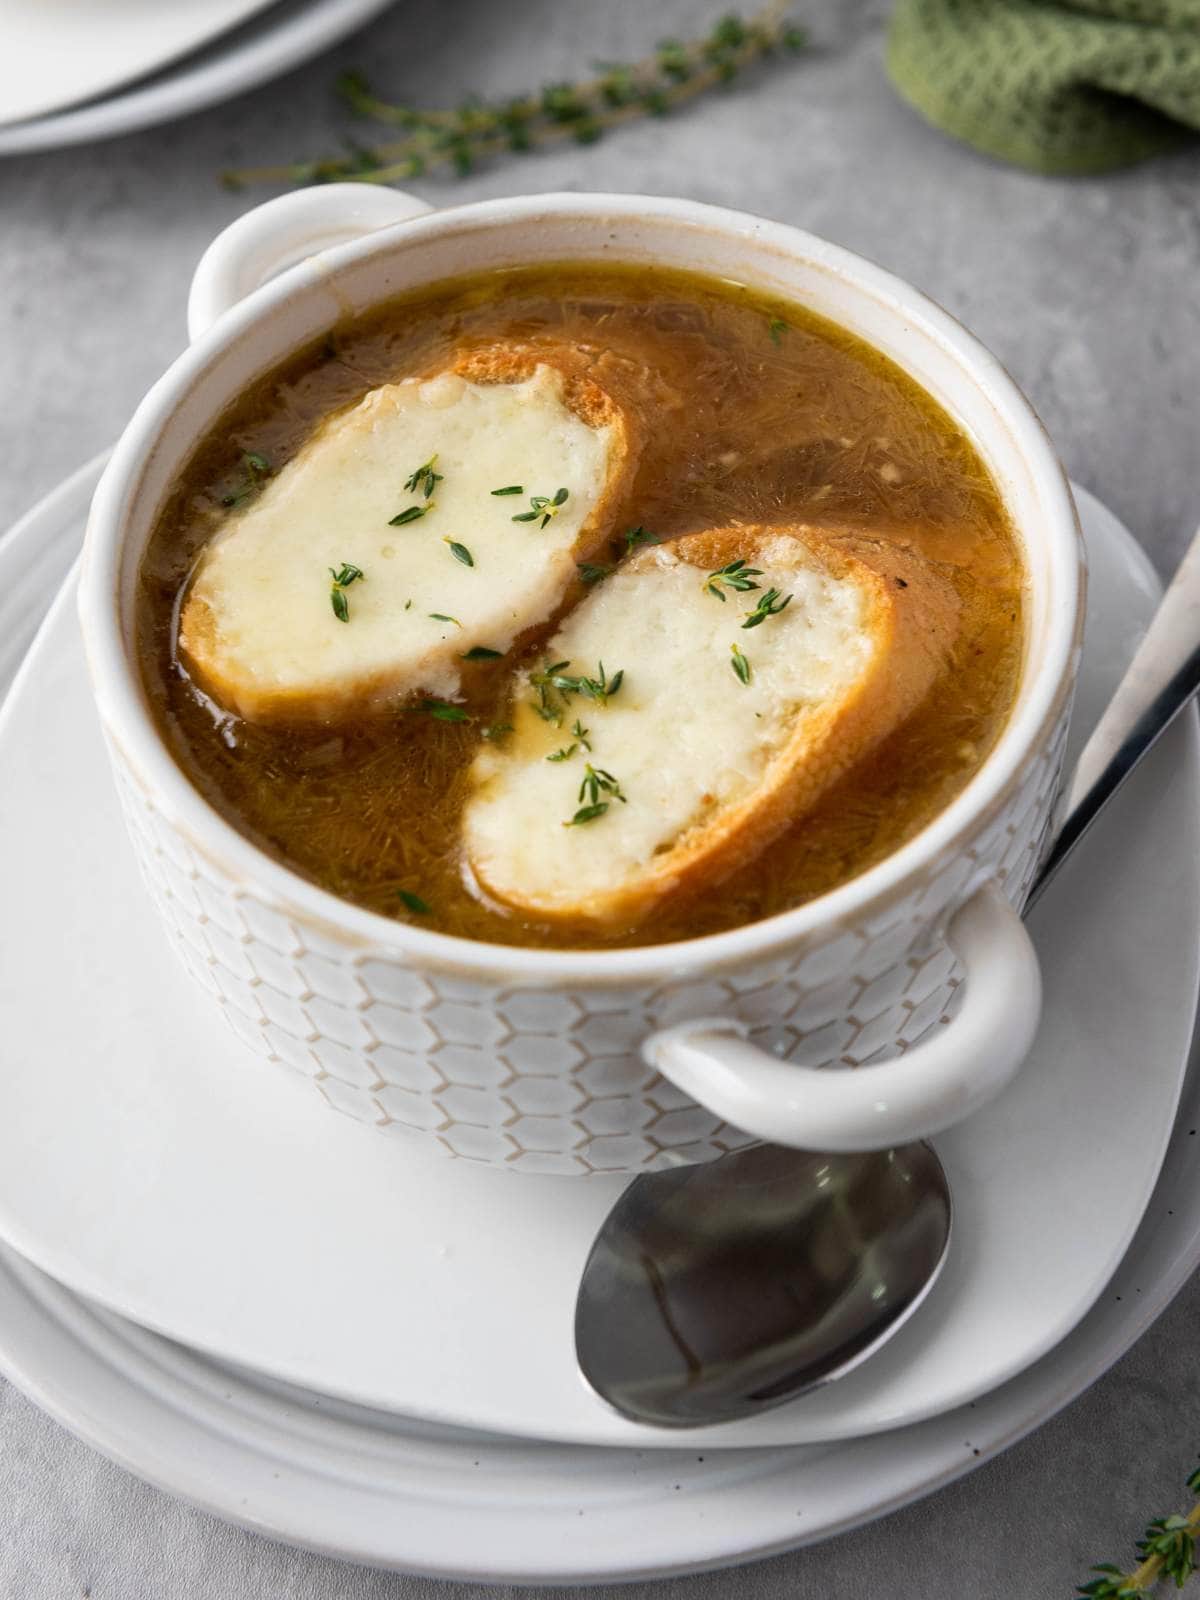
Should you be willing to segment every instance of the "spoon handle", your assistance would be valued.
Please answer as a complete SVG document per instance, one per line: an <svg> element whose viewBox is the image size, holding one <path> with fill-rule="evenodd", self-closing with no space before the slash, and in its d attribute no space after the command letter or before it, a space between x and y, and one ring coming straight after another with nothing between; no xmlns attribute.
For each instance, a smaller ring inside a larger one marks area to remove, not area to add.
<svg viewBox="0 0 1200 1600"><path fill-rule="evenodd" d="M1200 687L1200 534L1198 530L1116 692L1086 744L1066 793L1059 832L1026 901L1026 912L1033 906L1110 798Z"/></svg>

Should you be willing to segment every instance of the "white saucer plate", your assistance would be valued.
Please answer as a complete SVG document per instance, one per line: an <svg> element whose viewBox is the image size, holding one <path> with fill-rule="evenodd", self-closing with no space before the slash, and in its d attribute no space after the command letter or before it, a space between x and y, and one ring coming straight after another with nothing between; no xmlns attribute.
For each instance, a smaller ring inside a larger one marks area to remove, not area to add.
<svg viewBox="0 0 1200 1600"><path fill-rule="evenodd" d="M394 0L275 0L261 16L253 15L232 33L194 52L164 72L87 103L27 120L0 125L0 156L45 150L114 137L176 119L240 94L285 73L328 48L385 9ZM193 10L189 5L136 6L140 15ZM228 0L223 12L257 13L260 3ZM21 7L39 15L52 9L39 0L20 0ZM71 11L99 10L103 7L74 6ZM176 20L174 30L181 39L185 30ZM193 45L199 43L199 31L194 30ZM6 23L0 20L0 42Z"/></svg>
<svg viewBox="0 0 1200 1600"><path fill-rule="evenodd" d="M591 1239L623 1180L524 1178L473 1166L330 1115L307 1085L248 1055L178 968L134 873L91 708L68 586L30 654L0 718L0 835L11 841L0 921L0 1237L61 1282L145 1326L221 1358L351 1401L440 1422L578 1443L677 1447L678 1439L610 1415L581 1382L573 1362L571 1328L575 1284ZM924 1308L881 1355L842 1382L749 1422L692 1434L699 1449L840 1440L917 1422L984 1394L1032 1363L1076 1326L1121 1260L1148 1201L1171 1127L1195 1014L1200 893L1196 729L1190 717L1174 729L1103 820L1034 923L1048 986L1046 1018L1032 1057L1014 1085L988 1109L938 1142L955 1190L956 1230L949 1266ZM1157 585L1145 559L1106 511L1082 496L1094 578L1078 725L1088 727L1116 681L1153 606ZM94 468L50 499L0 546L0 639L46 604L45 562L76 547Z"/></svg>
<svg viewBox="0 0 1200 1600"><path fill-rule="evenodd" d="M972 1404L921 1424L834 1445L729 1451L600 1449L499 1439L365 1411L222 1366L92 1306L0 1246L0 1370L74 1433L131 1471L229 1521L333 1556L445 1578L502 1583L578 1583L676 1575L759 1558L848 1531L947 1485L1016 1442L1075 1398L1146 1330L1200 1263L1200 1072L1192 1070L1154 1197L1128 1253L1101 1299L1067 1338L1020 1376Z"/></svg>

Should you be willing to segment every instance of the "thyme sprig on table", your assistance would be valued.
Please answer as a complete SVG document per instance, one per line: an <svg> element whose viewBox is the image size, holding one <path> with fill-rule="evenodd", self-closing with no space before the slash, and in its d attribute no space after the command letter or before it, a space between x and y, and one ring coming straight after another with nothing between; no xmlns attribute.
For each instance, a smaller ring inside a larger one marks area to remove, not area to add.
<svg viewBox="0 0 1200 1600"><path fill-rule="evenodd" d="M1124 1572L1113 1563L1104 1563L1092 1568L1096 1576L1077 1590L1078 1595L1089 1600L1137 1600L1155 1592L1162 1580L1169 1580L1180 1590L1197 1569L1197 1541L1200 1537L1200 1466L1187 1478L1187 1488L1198 1500L1188 1514L1156 1518L1146 1528L1136 1547L1139 1564L1134 1570Z"/></svg>
<svg viewBox="0 0 1200 1600"><path fill-rule="evenodd" d="M664 39L650 55L631 64L603 63L583 81L548 84L538 91L489 102L473 95L454 108L425 110L379 97L362 73L350 72L338 79L339 95L354 114L365 120L401 130L398 138L370 144L348 139L344 152L306 161L228 171L222 177L227 187L238 189L250 183L316 183L347 180L383 184L409 180L443 168L464 176L482 162L563 142L592 143L608 130L647 116L659 116L735 78L742 70L769 57L800 52L807 43L802 29L787 20L788 0L772 0L747 18L727 14L704 36L691 42Z"/></svg>

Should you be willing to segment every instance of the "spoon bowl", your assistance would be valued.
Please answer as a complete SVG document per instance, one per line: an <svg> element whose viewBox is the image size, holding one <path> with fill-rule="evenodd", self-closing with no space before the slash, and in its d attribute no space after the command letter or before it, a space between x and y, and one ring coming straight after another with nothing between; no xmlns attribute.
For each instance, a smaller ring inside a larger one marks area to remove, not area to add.
<svg viewBox="0 0 1200 1600"><path fill-rule="evenodd" d="M832 1156L765 1145L727 1155L716 1162L646 1176L630 1186L609 1215L584 1267L576 1308L575 1339L579 1367L596 1392L623 1416L662 1427L687 1427L752 1416L843 1375L871 1355L913 1312L932 1288L946 1257L951 1228L950 1188L937 1154L923 1141L884 1152Z"/></svg>

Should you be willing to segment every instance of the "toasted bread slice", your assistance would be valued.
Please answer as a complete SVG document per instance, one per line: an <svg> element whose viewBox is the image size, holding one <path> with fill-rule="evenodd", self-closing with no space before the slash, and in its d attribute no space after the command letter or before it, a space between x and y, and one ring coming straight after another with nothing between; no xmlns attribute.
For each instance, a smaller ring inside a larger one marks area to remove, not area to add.
<svg viewBox="0 0 1200 1600"><path fill-rule="evenodd" d="M586 360L568 347L488 347L463 354L441 370L374 389L352 408L326 422L246 509L234 512L206 547L189 584L181 611L179 643L186 664L203 689L225 708L254 721L322 721L419 693L451 698L459 688L461 659L474 647L505 652L521 633L551 616L584 559L608 536L636 459L628 416L586 372ZM334 576L348 563L361 573L337 587ZM524 521L534 495L547 501L539 514ZM431 460L436 478L427 473L411 478Z"/></svg>
<svg viewBox="0 0 1200 1600"><path fill-rule="evenodd" d="M704 531L638 553L569 614L546 650L547 669L515 684L508 740L481 748L472 767L474 790L464 811L464 853L484 893L538 919L588 926L634 925L667 895L714 884L761 851L918 705L945 666L956 626L957 598L945 579L904 548L843 529L753 526Z"/></svg>

